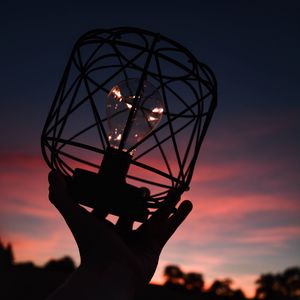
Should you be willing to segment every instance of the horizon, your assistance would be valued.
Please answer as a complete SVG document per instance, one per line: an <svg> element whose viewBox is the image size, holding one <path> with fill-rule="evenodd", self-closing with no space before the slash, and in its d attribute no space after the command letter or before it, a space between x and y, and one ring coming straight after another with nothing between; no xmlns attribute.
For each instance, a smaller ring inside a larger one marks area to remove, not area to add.
<svg viewBox="0 0 300 300"><path fill-rule="evenodd" d="M33 261L15 261L14 246L10 243L4 244L0 238L0 251L10 251L10 256L12 259L12 265L13 269L6 265L7 270L15 270L19 267L23 268L23 270L25 266L28 270L33 269L44 269L49 271L64 272L71 272L77 268L78 268L78 263L76 266L75 260L71 256L67 255L57 258L50 258L42 264L38 265ZM175 267L179 269L182 273L183 278L190 273L196 273L203 277L204 283L203 288L200 292L208 293L210 289L217 280L224 281L229 280L231 281L230 285L231 289L236 291L240 290L243 292L247 299L252 299L254 295L248 295L246 291L238 287L234 287L234 283L231 278L227 277L220 278L216 278L209 283L205 279L205 275L197 270L191 270L187 273L180 265L165 265L159 281L152 280L149 284L168 287L167 283L170 279L172 283L172 278L167 276L165 273L166 267ZM267 274L269 275L278 276L279 273L282 274L289 270L296 268L300 271L300 266L291 266L286 268L280 272L276 273L265 272L262 274L258 274L254 284L258 286L256 282L262 276ZM179 282L176 283L180 285L184 284Z"/></svg>

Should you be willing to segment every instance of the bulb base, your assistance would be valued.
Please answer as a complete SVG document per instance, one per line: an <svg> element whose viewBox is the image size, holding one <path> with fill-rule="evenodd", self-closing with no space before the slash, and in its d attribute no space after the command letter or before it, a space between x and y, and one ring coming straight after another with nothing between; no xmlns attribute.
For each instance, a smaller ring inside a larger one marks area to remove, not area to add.
<svg viewBox="0 0 300 300"><path fill-rule="evenodd" d="M75 169L73 176L70 181L72 195L76 202L99 211L105 214L112 214L121 217L125 217L135 221L142 222L146 221L149 214L149 210L147 207L147 200L150 196L145 194L145 190L126 183L126 175L128 171L132 157L127 153L111 148L109 148L105 154L98 174L82 169Z"/></svg>
<svg viewBox="0 0 300 300"><path fill-rule="evenodd" d="M126 176L128 172L132 157L129 153L124 152L114 148L108 148L105 153L98 173L100 176L104 176L108 179L117 182L122 182L126 180Z"/></svg>

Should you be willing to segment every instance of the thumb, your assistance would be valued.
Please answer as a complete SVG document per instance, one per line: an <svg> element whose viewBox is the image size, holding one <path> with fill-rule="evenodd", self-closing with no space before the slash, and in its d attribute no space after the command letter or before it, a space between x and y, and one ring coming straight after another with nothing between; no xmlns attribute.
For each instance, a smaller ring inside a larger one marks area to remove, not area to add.
<svg viewBox="0 0 300 300"><path fill-rule="evenodd" d="M89 227L90 220L90 214L84 208L79 205L73 200L71 195L70 188L67 177L59 171L54 170L49 173L48 177L49 185L49 199L51 203L55 206L62 216L70 229L74 237L78 244L79 244L85 234L83 229Z"/></svg>
<svg viewBox="0 0 300 300"><path fill-rule="evenodd" d="M191 202L192 201L186 200L182 202L178 208L174 213L168 220L165 229L164 233L163 242L165 244L175 232L177 229L182 223L186 218L192 210L193 206Z"/></svg>
<svg viewBox="0 0 300 300"><path fill-rule="evenodd" d="M72 204L72 201L70 191L68 185L66 176L61 173L61 172L56 170L52 170L48 175L49 189L49 199L52 204L60 211L65 209L67 205L68 206Z"/></svg>
<svg viewBox="0 0 300 300"><path fill-rule="evenodd" d="M54 205L64 218L67 221L68 225L72 225L74 223L78 223L79 219L86 218L87 211L75 202L72 197L70 187L68 181L68 177L63 174L60 171L54 170L49 173L48 177L49 185L49 198L50 202Z"/></svg>

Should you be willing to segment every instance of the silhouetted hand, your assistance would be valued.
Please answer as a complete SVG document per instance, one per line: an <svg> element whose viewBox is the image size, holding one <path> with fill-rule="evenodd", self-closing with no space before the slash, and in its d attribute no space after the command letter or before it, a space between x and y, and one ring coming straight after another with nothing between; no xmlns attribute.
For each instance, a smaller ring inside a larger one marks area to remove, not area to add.
<svg viewBox="0 0 300 300"><path fill-rule="evenodd" d="M108 221L99 211L91 213L73 201L65 176L57 171L50 171L49 176L49 198L64 218L74 237L79 249L81 261L80 267L66 285L59 290L51 299L67 299L65 297L80 298L84 295L88 299L99 299L102 295L102 299L132 299L135 292L148 283L152 277L157 267L159 256L165 244L192 209L191 201L183 201L177 209L173 209L179 200L179 196L175 194L170 194L168 203L156 211L149 219L133 231L133 221L121 217L115 225Z"/></svg>

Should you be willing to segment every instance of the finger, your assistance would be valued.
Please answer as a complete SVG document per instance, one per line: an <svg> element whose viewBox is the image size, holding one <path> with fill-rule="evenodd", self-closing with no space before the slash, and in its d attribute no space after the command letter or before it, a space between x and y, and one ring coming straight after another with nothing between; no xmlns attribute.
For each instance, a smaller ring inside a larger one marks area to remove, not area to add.
<svg viewBox="0 0 300 300"><path fill-rule="evenodd" d="M50 189L54 192L63 192L67 193L68 192L63 190L67 188L66 184L67 186L65 175L64 175L59 171L55 170L51 170L48 175L49 189Z"/></svg>
<svg viewBox="0 0 300 300"><path fill-rule="evenodd" d="M161 227L164 222L168 220L170 215L174 212L174 209L176 205L180 199L180 195L175 191L171 191L166 198L164 202L160 208L153 214L151 218L146 221L141 227L145 224L145 226L156 227Z"/></svg>
<svg viewBox="0 0 300 300"><path fill-rule="evenodd" d="M93 209L93 211L91 212L97 219L102 220L106 218L108 214L108 212L103 210L97 209Z"/></svg>
<svg viewBox="0 0 300 300"><path fill-rule="evenodd" d="M173 235L176 230L182 223L184 221L191 211L193 207L192 202L188 200L184 200L180 205L177 210L168 220L166 228L165 242Z"/></svg>
<svg viewBox="0 0 300 300"><path fill-rule="evenodd" d="M54 182L52 181L56 179L55 178L57 171L56 170L51 170L48 175L48 180L49 184L51 184Z"/></svg>
<svg viewBox="0 0 300 300"><path fill-rule="evenodd" d="M164 246L180 225L185 219L192 210L192 204L189 200L185 200L179 205L178 209L174 212L172 216L165 221L161 223L159 228L150 226L143 229L148 229L147 238L149 245L157 251L160 252Z"/></svg>
<svg viewBox="0 0 300 300"><path fill-rule="evenodd" d="M125 217L119 217L119 218L116 224L116 228L118 232L122 235L125 235L131 232L132 230L134 221L132 219Z"/></svg>
<svg viewBox="0 0 300 300"><path fill-rule="evenodd" d="M152 235L150 235L150 244L154 245L159 252L161 251L167 242L174 233L176 230L185 219L188 215L192 209L192 204L191 202L187 200L182 202L176 212L169 218L167 222L164 223L162 228L160 234Z"/></svg>
<svg viewBox="0 0 300 300"><path fill-rule="evenodd" d="M48 178L50 184L49 191L49 199L51 202L57 209L63 217L73 233L74 237L78 235L77 233L82 223L86 220L88 212L82 207L72 200L69 189L67 181L66 176L60 172L55 170L49 173Z"/></svg>

